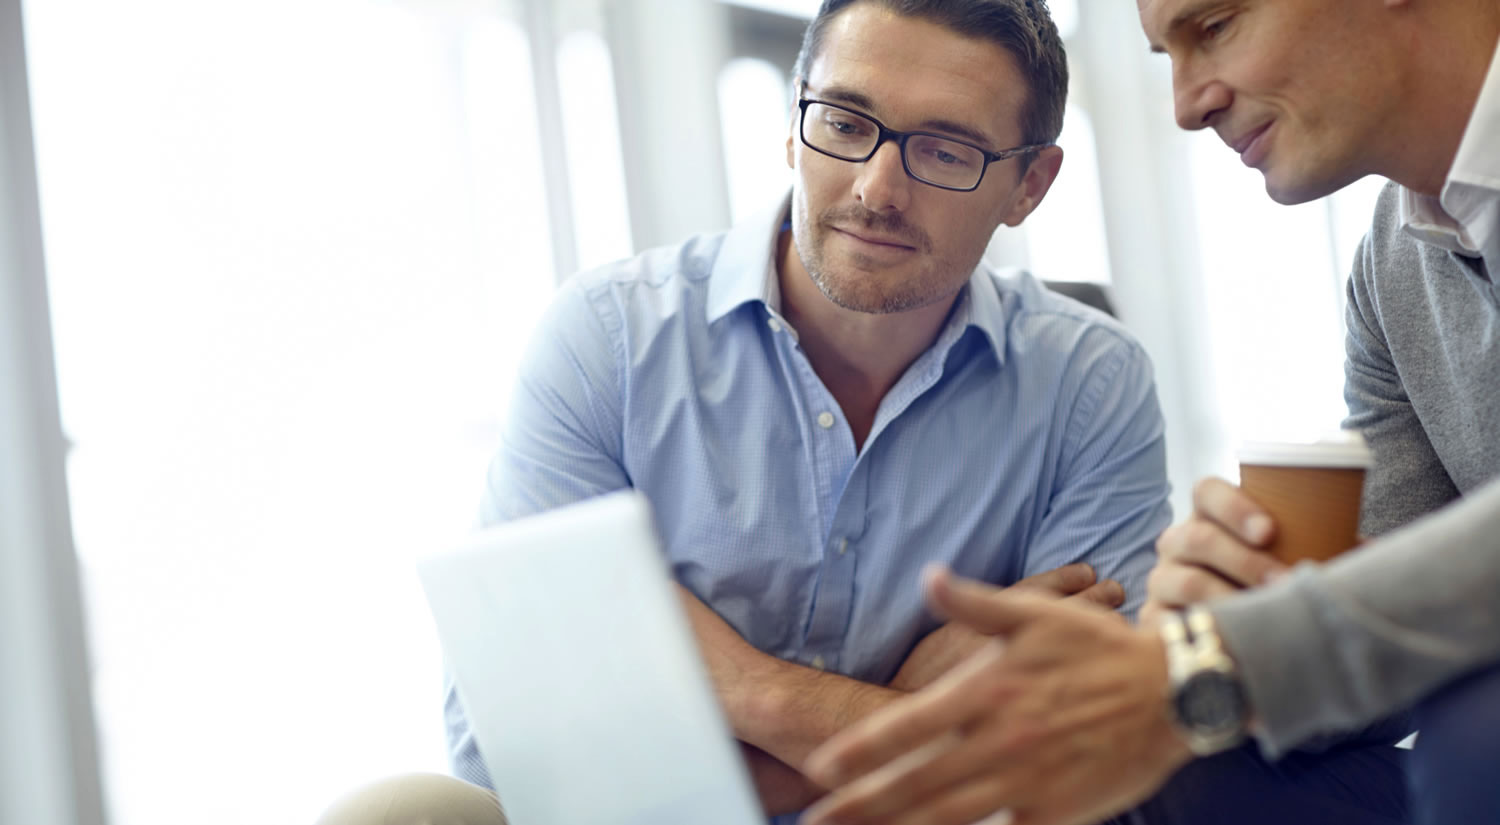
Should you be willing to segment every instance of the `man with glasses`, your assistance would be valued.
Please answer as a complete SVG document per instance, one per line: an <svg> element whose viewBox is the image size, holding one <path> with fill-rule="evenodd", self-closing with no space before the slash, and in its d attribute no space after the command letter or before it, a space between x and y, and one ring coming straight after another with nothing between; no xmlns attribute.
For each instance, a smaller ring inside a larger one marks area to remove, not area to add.
<svg viewBox="0 0 1500 825"><path fill-rule="evenodd" d="M1025 273L998 274L980 260L997 227L1019 225L1041 203L1063 160L1058 146L1067 82L1066 58L1044 3L1027 0L828 0L809 27L798 62L785 152L795 177L789 201L745 226L579 275L562 287L523 366L502 448L491 467L483 512L487 524L509 520L630 486L646 493L724 709L743 747L768 814L794 814L822 793L796 770L811 750L848 724L931 681L984 641L958 625L941 627L922 605L915 574L936 560L981 580L1136 611L1155 540L1169 521L1162 422L1146 355L1112 319L1049 292ZM491 784L451 685L447 713L455 773L471 785L425 778L423 793L450 800L462 797L496 817L481 787ZM327 823L362 821L336 810Z"/></svg>

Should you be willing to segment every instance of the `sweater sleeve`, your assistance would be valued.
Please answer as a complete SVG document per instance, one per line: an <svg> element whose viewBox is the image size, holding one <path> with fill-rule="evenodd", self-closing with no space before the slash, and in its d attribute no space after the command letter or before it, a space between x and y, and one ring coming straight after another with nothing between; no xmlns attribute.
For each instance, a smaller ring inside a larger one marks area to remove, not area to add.
<svg viewBox="0 0 1500 825"><path fill-rule="evenodd" d="M1314 735L1353 729L1403 708L1458 677L1500 659L1500 482L1493 482L1457 502L1321 567L1305 563L1277 584L1217 602L1211 607L1225 644L1240 666L1257 720L1257 735L1262 751L1273 759Z"/></svg>
<svg viewBox="0 0 1500 825"><path fill-rule="evenodd" d="M1344 397L1349 411L1343 427L1361 432L1371 445L1375 461L1365 481L1360 533L1369 536L1381 535L1457 499L1459 492L1439 458L1425 430L1395 364L1386 334L1383 308L1375 282L1374 240L1369 234L1360 242L1348 282L1346 316L1346 352Z"/></svg>

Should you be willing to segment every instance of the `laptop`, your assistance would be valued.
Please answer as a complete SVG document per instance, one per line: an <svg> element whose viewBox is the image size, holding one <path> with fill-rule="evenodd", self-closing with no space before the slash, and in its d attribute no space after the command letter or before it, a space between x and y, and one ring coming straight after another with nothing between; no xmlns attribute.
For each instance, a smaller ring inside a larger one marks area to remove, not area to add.
<svg viewBox="0 0 1500 825"><path fill-rule="evenodd" d="M511 825L764 825L765 820L728 724L723 717L668 570L645 496L628 490L483 530L457 549L419 562L418 569L443 649L477 743Z"/></svg>

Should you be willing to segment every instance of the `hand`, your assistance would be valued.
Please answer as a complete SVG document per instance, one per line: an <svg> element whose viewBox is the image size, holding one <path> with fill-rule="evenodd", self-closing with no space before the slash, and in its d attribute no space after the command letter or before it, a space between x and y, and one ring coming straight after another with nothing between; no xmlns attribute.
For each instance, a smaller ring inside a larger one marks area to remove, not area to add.
<svg viewBox="0 0 1500 825"><path fill-rule="evenodd" d="M889 685L893 689L910 692L927 686L980 648L990 638L958 622L950 622L929 633L911 652ZM1112 580L1097 581L1093 568L1085 563L1076 563L1028 577L1010 587L1056 598L1075 598L1113 609L1123 604L1125 596L1122 586Z"/></svg>
<svg viewBox="0 0 1500 825"><path fill-rule="evenodd" d="M1266 583L1270 578L1284 573L1287 567L1263 551L1275 535L1275 526L1270 517L1236 487L1221 479L1213 478L1201 480L1193 490L1194 511L1188 519L1165 530L1157 542L1158 562L1147 579L1147 601L1140 615L1142 625L1153 625L1160 612L1182 608Z"/></svg>
<svg viewBox="0 0 1500 825"><path fill-rule="evenodd" d="M825 794L825 790L817 786L796 770L760 749L741 741L740 747L763 809L767 817L803 810Z"/></svg>
<svg viewBox="0 0 1500 825"><path fill-rule="evenodd" d="M941 570L928 578L928 598L935 608L978 632L1002 638L924 690L893 703L831 739L808 759L805 772L813 781L836 789L807 813L805 825L878 822L889 825L966 825L1003 810L1011 811L1013 825L1080 825L1102 819L1144 799L1192 756L1167 719L1168 678L1163 644L1153 631L1135 628L1100 608L960 580Z"/></svg>

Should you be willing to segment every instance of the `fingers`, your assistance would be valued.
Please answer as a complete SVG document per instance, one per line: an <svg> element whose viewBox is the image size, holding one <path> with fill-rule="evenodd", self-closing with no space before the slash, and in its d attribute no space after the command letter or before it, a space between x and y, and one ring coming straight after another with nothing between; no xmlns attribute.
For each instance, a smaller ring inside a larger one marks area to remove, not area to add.
<svg viewBox="0 0 1500 825"><path fill-rule="evenodd" d="M901 756L841 788L808 811L802 822L861 823L875 821L885 822L894 812L909 812L914 808L927 808L932 797L945 789L945 785L933 786L931 767L953 756L961 740L957 734L951 732L929 742L917 749ZM973 770L973 760L967 760L965 772Z"/></svg>
<svg viewBox="0 0 1500 825"><path fill-rule="evenodd" d="M1285 566L1261 550L1274 536L1274 525L1270 518L1237 487L1221 479L1209 478L1199 482L1193 490L1194 512L1189 519L1164 531L1157 543L1159 562L1148 580L1149 615L1155 615L1161 608L1177 608L1225 595L1237 589L1258 586L1285 572Z"/></svg>
<svg viewBox="0 0 1500 825"><path fill-rule="evenodd" d="M1137 624L1142 627L1153 627L1157 625L1163 612L1174 609L1172 605L1168 605L1160 601L1155 596L1150 594L1148 586L1148 597L1138 613Z"/></svg>
<svg viewBox="0 0 1500 825"><path fill-rule="evenodd" d="M981 582L956 576L945 568L934 565L924 571L924 582L929 605L939 615L964 624L985 635L1005 635L1025 623L1048 613L1058 603L1053 599L1036 594L1035 589L998 588Z"/></svg>
<svg viewBox="0 0 1500 825"><path fill-rule="evenodd" d="M874 788L864 789L857 783L816 805L808 811L801 823L805 825L864 825L869 822L888 825L1007 825L1013 820L1001 807L1013 789L1008 783L995 777L980 775L920 799L919 805L899 805L892 808L885 797L877 796ZM892 777L885 792L906 792L899 779Z"/></svg>
<svg viewBox="0 0 1500 825"><path fill-rule="evenodd" d="M863 776L905 754L931 747L931 742L993 708L997 701L1002 701L1003 686L988 677L987 672L998 664L1004 648L997 642L990 642L924 690L890 704L836 735L813 752L804 766L806 775L825 787L834 787Z"/></svg>
<svg viewBox="0 0 1500 825"><path fill-rule="evenodd" d="M1165 530L1157 542L1159 565L1191 565L1211 571L1219 577L1240 587L1254 587L1265 583L1271 575L1284 572L1285 566L1263 550L1245 544L1238 535L1229 531L1219 524L1196 516Z"/></svg>
<svg viewBox="0 0 1500 825"><path fill-rule="evenodd" d="M1073 601L1083 602L1110 609L1116 609L1125 603L1125 592L1122 585L1113 580L1106 579L1098 582L1078 593L1068 598Z"/></svg>
<svg viewBox="0 0 1500 825"><path fill-rule="evenodd" d="M1143 611L1143 619L1148 615L1153 617L1165 609L1175 610L1235 593L1239 588L1222 578L1200 567L1176 564L1162 561L1152 570L1147 579L1148 602L1149 614Z"/></svg>
<svg viewBox="0 0 1500 825"><path fill-rule="evenodd" d="M1096 584L1096 576L1092 566L1081 562L1063 566L1059 568L1027 577L1015 583L1012 587L1047 592L1061 596L1068 596L1077 594Z"/></svg>
<svg viewBox="0 0 1500 825"><path fill-rule="evenodd" d="M1014 820L1009 811L1001 807L1012 789L1009 785L995 778L983 777L959 786L931 801L929 805L910 820L928 825L1010 825Z"/></svg>
<svg viewBox="0 0 1500 825"><path fill-rule="evenodd" d="M1263 547L1274 537L1274 524L1269 516L1237 487L1222 479L1216 478L1206 478L1196 484L1193 491L1194 519L1202 517L1217 524L1246 544L1256 547Z"/></svg>
<svg viewBox="0 0 1500 825"><path fill-rule="evenodd" d="M1039 595L1067 598L1112 609L1117 608L1124 603L1125 593L1122 586L1113 580L1098 580L1093 568L1086 563L1076 563L1027 577L1004 589L1035 593ZM924 573L930 595L933 587L948 588L953 581L964 581L958 588L959 593L977 596L994 595L1000 593L1003 589L978 582L958 579L946 571L940 574L936 572L939 568L935 567ZM933 600L934 607L939 610L945 609L942 600ZM941 577L942 584L934 584Z"/></svg>

